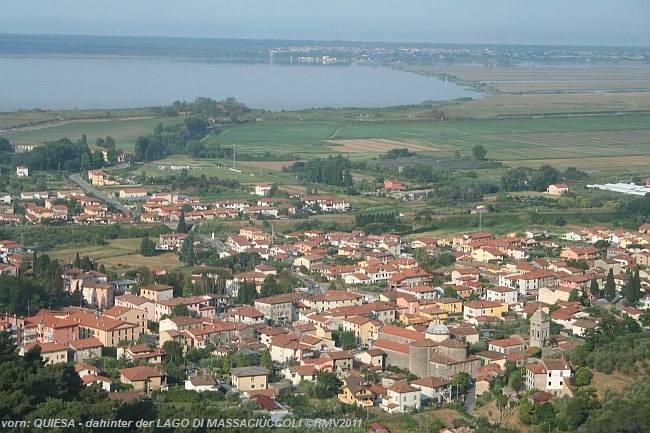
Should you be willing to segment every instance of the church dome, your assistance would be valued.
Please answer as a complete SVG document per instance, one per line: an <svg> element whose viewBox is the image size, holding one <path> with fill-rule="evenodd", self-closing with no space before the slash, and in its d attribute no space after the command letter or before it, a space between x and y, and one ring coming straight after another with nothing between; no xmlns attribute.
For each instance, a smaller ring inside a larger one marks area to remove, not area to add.
<svg viewBox="0 0 650 433"><path fill-rule="evenodd" d="M432 324L427 328L425 332L430 334L441 335L448 335L449 331L446 325L442 324Z"/></svg>

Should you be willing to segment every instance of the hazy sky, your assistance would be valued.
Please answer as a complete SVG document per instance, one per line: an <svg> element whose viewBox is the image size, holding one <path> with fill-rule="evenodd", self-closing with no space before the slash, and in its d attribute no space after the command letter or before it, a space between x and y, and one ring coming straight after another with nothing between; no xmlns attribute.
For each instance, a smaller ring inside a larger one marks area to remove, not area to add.
<svg viewBox="0 0 650 433"><path fill-rule="evenodd" d="M475 43L650 46L650 0L387 0L71 0L0 0L0 33L36 33L165 36L273 39L295 39L389 41L447 43Z"/></svg>

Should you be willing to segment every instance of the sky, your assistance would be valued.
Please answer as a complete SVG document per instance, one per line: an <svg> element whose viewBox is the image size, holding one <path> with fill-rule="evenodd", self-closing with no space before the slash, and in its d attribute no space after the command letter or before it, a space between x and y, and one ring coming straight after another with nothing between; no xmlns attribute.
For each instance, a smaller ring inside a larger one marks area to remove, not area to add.
<svg viewBox="0 0 650 433"><path fill-rule="evenodd" d="M0 33L199 37L262 39L293 39L449 43L635 46L650 47L650 0L346 0L164 0L0 0Z"/></svg>

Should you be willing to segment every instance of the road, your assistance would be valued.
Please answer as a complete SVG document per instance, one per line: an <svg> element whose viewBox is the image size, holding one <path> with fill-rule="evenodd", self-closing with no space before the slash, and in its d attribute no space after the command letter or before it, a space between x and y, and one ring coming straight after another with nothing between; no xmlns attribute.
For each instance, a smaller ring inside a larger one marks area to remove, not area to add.
<svg viewBox="0 0 650 433"><path fill-rule="evenodd" d="M468 385L470 386L467 391L465 395L464 401L462 406L462 410L469 415L473 415L475 406L476 398L476 389L474 385Z"/></svg>
<svg viewBox="0 0 650 433"><path fill-rule="evenodd" d="M121 204L115 197L107 195L84 180L83 180L79 174L74 174L69 177L76 183L85 191L90 193L94 196L100 199L113 205L122 212L128 215L132 215L131 210L127 207Z"/></svg>
<svg viewBox="0 0 650 433"><path fill-rule="evenodd" d="M214 250L215 250L220 254L223 252L227 251L226 247L223 244L220 239L214 238L214 239L207 235L199 234L199 237L205 242L210 244Z"/></svg>

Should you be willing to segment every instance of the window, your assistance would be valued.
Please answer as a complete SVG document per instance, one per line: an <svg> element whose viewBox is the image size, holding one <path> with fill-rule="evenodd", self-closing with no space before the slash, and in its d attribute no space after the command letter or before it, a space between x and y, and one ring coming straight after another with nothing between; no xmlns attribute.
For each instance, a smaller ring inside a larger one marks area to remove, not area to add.
<svg viewBox="0 0 650 433"><path fill-rule="evenodd" d="M548 385L549 386L551 386L551 382L549 380Z"/></svg>

